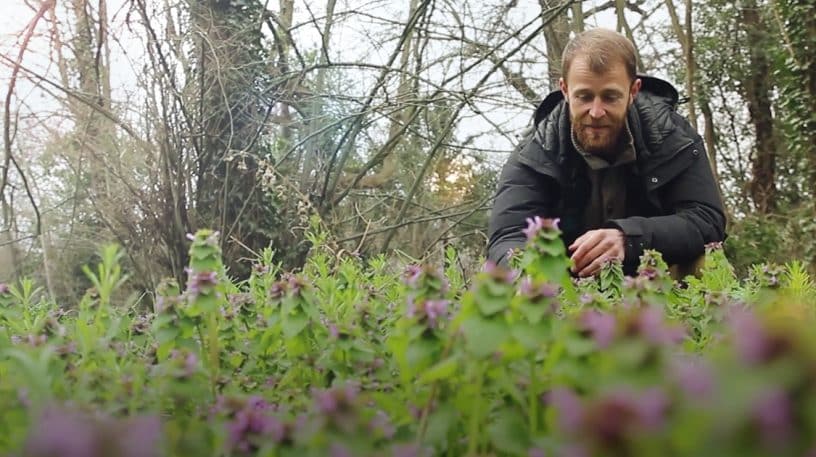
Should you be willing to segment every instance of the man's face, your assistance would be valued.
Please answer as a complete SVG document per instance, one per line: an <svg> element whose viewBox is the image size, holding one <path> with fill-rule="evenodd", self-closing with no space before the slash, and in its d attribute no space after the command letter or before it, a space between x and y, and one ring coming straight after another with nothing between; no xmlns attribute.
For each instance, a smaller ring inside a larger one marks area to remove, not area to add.
<svg viewBox="0 0 816 457"><path fill-rule="evenodd" d="M623 62L613 63L605 73L599 74L592 72L585 57L577 56L572 63L566 80L560 79L560 87L568 103L571 121L578 145L589 153L608 158L612 157L619 152L614 150L624 129L626 114L640 88L641 81L637 79L631 83Z"/></svg>

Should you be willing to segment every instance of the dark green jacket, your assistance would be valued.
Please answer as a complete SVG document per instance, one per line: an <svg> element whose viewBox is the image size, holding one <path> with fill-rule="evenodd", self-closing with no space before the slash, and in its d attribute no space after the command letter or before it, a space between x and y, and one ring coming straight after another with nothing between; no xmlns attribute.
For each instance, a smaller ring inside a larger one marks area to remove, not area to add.
<svg viewBox="0 0 816 457"><path fill-rule="evenodd" d="M725 217L718 188L713 177L701 137L675 109L678 102L678 93L669 83L656 78L641 76L641 89L627 115L637 154L637 161L627 166L627 188L626 217L607 221L602 227L619 228L625 235L624 271L633 273L645 248L660 251L668 264L682 264L692 261L704 253L705 244L725 239ZM570 135L569 110L559 90L548 95L535 111L533 133L526 136L503 167L489 223L488 259L505 265L508 250L522 248L526 240L521 230L526 226L526 218L536 216L561 219L562 239L568 245L586 231L600 227L587 227L582 218L591 192L585 161L574 148Z"/></svg>

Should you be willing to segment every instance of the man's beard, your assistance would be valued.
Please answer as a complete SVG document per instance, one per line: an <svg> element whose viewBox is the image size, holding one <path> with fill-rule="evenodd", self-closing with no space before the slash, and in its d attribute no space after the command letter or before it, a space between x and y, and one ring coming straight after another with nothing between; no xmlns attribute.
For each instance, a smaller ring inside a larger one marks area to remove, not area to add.
<svg viewBox="0 0 816 457"><path fill-rule="evenodd" d="M587 112L580 118L572 119L572 127L575 136L575 140L580 148L587 153L607 159L614 159L621 151L620 143L625 129L626 112L622 117L618 118L610 117L609 113L604 118L599 121L591 118ZM589 127L602 127L598 131Z"/></svg>

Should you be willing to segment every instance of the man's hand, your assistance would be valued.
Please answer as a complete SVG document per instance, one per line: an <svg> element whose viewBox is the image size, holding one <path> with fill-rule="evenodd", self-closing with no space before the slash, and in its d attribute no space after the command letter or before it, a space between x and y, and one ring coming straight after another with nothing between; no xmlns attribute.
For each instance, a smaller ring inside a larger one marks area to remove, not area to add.
<svg viewBox="0 0 816 457"><path fill-rule="evenodd" d="M581 277L594 275L599 272L604 262L614 259L623 260L625 255L624 246L624 234L618 229L599 229L589 231L577 238L567 249L572 253L571 258L574 263L571 271Z"/></svg>

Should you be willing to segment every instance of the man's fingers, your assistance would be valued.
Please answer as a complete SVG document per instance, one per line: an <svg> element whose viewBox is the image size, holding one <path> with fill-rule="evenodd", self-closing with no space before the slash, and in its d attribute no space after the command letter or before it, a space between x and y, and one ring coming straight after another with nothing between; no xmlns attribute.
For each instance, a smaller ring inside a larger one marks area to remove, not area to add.
<svg viewBox="0 0 816 457"><path fill-rule="evenodd" d="M593 232L587 232L576 240L571 247L574 251L571 256L571 258L575 265L573 271L580 271L579 264L581 268L584 266L584 259L587 253L594 247L596 243Z"/></svg>
<svg viewBox="0 0 816 457"><path fill-rule="evenodd" d="M605 262L611 258L611 256L605 254L598 257L586 267L577 274L581 277L585 277L594 275L598 273L602 267Z"/></svg>
<svg viewBox="0 0 816 457"><path fill-rule="evenodd" d="M589 245L589 249L585 252L581 258L575 260L575 267L576 271L581 271L597 259L605 255L608 255L612 245L607 239L601 238L603 239L597 241L594 245Z"/></svg>

